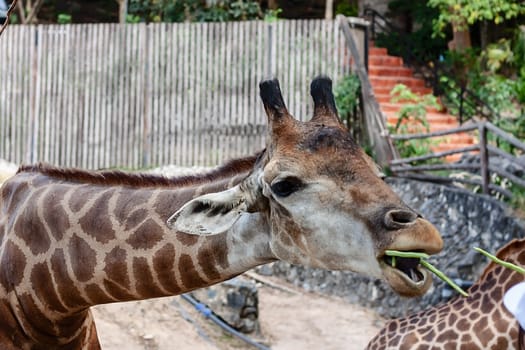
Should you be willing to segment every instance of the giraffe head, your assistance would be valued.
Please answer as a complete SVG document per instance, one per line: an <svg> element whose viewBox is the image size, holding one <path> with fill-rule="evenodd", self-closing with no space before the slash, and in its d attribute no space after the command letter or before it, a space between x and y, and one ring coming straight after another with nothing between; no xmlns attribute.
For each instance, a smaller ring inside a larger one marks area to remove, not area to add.
<svg viewBox="0 0 525 350"><path fill-rule="evenodd" d="M431 279L426 270L419 267L416 260L398 260L396 268L390 266L385 258L385 250L418 251L434 254L442 250L442 240L435 227L402 202L383 180L377 166L356 143L338 117L332 92L331 80L325 77L318 77L311 83L311 94L314 101L314 116L309 122L302 122L292 117L286 108L277 79L260 82L260 93L268 118L268 135L266 148L259 157L252 171L240 184L223 192L203 195L189 202L168 219L168 225L176 230L199 235L215 234L226 231L243 215L258 213L264 217L270 230L269 246L276 258L296 264L335 270L350 270L374 277L384 277L395 291L402 295L414 296L423 294L431 285Z"/></svg>

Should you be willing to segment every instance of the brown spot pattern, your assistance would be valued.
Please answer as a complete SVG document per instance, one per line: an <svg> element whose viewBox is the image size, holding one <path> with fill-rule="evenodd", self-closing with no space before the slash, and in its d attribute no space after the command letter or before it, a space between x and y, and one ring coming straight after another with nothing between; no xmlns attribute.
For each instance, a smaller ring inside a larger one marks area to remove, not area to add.
<svg viewBox="0 0 525 350"><path fill-rule="evenodd" d="M155 202L154 209L158 213L159 217L167 219L173 214L181 207L190 199L192 198L191 194L194 193L194 190L190 191L185 189L180 191L163 191L159 193ZM186 191L190 195L184 195Z"/></svg>
<svg viewBox="0 0 525 350"><path fill-rule="evenodd" d="M89 306L88 302L81 297L79 289L75 286L75 282L69 277L66 267L66 262L63 250L58 248L53 254L50 261L51 263L51 269L57 284L57 290L62 299L67 307L76 309L80 309Z"/></svg>
<svg viewBox="0 0 525 350"><path fill-rule="evenodd" d="M103 269L108 279L117 283L127 289L131 288L130 287L130 279L128 274L127 263L127 252L123 249L119 247L114 247L110 252L106 254L104 261L105 265Z"/></svg>
<svg viewBox="0 0 525 350"><path fill-rule="evenodd" d="M9 240L6 244L2 255L1 262L2 269L0 269L0 283L6 290L8 292L12 291L14 287L20 284L23 278L23 274L26 264L26 258L22 251L15 244L10 241Z"/></svg>
<svg viewBox="0 0 525 350"><path fill-rule="evenodd" d="M87 186L75 187L73 195L69 198L68 206L73 212L77 212L81 210L92 197L96 195L99 191L99 189Z"/></svg>
<svg viewBox="0 0 525 350"><path fill-rule="evenodd" d="M131 191L127 188L123 188L115 191L115 195L118 197L116 201L115 207L113 213L119 221L124 222L129 219L132 213L137 210L137 207L145 204L150 198L152 193L151 190L146 189L142 189Z"/></svg>
<svg viewBox="0 0 525 350"><path fill-rule="evenodd" d="M110 280L104 279L103 283L106 291L115 299L119 300L120 301L129 301L134 300L137 298L136 297L132 295L129 291L121 286Z"/></svg>
<svg viewBox="0 0 525 350"><path fill-rule="evenodd" d="M87 234L92 236L98 241L102 243L106 243L115 238L115 233L111 222L108 215L109 211L108 205L109 199L114 195L113 191L107 191L97 198L88 211L79 221L83 231Z"/></svg>
<svg viewBox="0 0 525 350"><path fill-rule="evenodd" d="M147 220L135 230L135 232L125 241L129 244L135 249L149 249L156 245L162 238L164 233L161 227L152 219Z"/></svg>
<svg viewBox="0 0 525 350"><path fill-rule="evenodd" d="M518 261L519 265L525 265L525 251L521 251L518 256L517 259L517 263Z"/></svg>
<svg viewBox="0 0 525 350"><path fill-rule="evenodd" d="M33 254L36 255L47 252L49 250L51 242L44 225L40 220L37 210L37 206L33 205L27 205L24 209L22 213L18 215L14 228L15 234L23 240L28 246ZM36 203L42 192L41 189L34 194L34 197L30 200Z"/></svg>
<svg viewBox="0 0 525 350"><path fill-rule="evenodd" d="M2 201L6 204L9 209L9 212L16 212L16 208L23 203L25 198L28 194L29 186L27 182L16 182L11 179L4 183L1 188L2 192Z"/></svg>
<svg viewBox="0 0 525 350"><path fill-rule="evenodd" d="M94 274L94 270L96 263L96 253L89 245L89 244L75 234L74 234L70 240L68 247L68 251L72 268L74 272L77 279L82 282L85 282L92 278Z"/></svg>
<svg viewBox="0 0 525 350"><path fill-rule="evenodd" d="M31 334L33 336L37 338L37 340L48 344L53 344L56 339L53 335L55 332L54 325L48 318L37 306L32 296L28 294L23 294L18 296L23 313L27 315L31 315L31 327L36 328L40 332Z"/></svg>
<svg viewBox="0 0 525 350"><path fill-rule="evenodd" d="M52 276L47 263L38 263L33 266L30 279L34 291L36 295L40 300L45 307L58 312L66 312L67 310L64 306L59 299L53 283Z"/></svg>
<svg viewBox="0 0 525 350"><path fill-rule="evenodd" d="M86 317L87 311L76 313L74 315L68 316L61 319L56 322L59 329L59 335L67 337L77 332L77 330L81 328ZM69 343L68 346L69 349L77 349L72 345L75 343Z"/></svg>
<svg viewBox="0 0 525 350"><path fill-rule="evenodd" d="M197 257L197 261L209 281L219 280L221 276L217 268L218 263L217 262L217 258L214 251L208 247L204 247L199 250Z"/></svg>
<svg viewBox="0 0 525 350"><path fill-rule="evenodd" d="M185 287L189 289L193 289L205 286L206 282L200 277L196 269L192 259L190 255L184 254L180 256L179 265L179 272L181 276L182 281Z"/></svg>
<svg viewBox="0 0 525 350"><path fill-rule="evenodd" d="M133 271L136 283L136 288L138 293L144 298L149 298L161 296L165 294L155 285L150 267L146 258L140 257L134 257L133 260Z"/></svg>
<svg viewBox="0 0 525 350"><path fill-rule="evenodd" d="M158 279L161 284L163 288L172 293L177 294L181 292L181 288L177 285L175 277L175 248L172 243L167 244L156 252L153 258L153 267Z"/></svg>
<svg viewBox="0 0 525 350"><path fill-rule="evenodd" d="M102 289L100 286L94 283L91 283L86 286L85 290L89 299L95 304L101 304L113 301Z"/></svg>
<svg viewBox="0 0 525 350"><path fill-rule="evenodd" d="M198 242L200 236L188 234L180 232L178 232L176 233L177 241L179 242L183 245L189 247L193 246L194 245Z"/></svg>
<svg viewBox="0 0 525 350"><path fill-rule="evenodd" d="M63 237L63 232L67 230L70 226L68 215L60 203L65 193L65 189L59 186L56 190L50 191L46 194L42 204L43 206L42 208L44 219L56 240L61 240Z"/></svg>
<svg viewBox="0 0 525 350"><path fill-rule="evenodd" d="M146 219L148 212L146 209L141 208L141 209L134 210L125 220L125 225L124 227L127 231L133 228L134 228Z"/></svg>

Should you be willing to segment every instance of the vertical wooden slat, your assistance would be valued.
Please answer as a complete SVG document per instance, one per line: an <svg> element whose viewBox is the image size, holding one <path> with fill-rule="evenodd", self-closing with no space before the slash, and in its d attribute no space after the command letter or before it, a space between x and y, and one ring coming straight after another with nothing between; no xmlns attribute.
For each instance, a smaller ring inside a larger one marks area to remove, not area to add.
<svg viewBox="0 0 525 350"><path fill-rule="evenodd" d="M192 103L194 126L194 133L195 137L192 145L193 149L193 165L202 165L203 163L202 159L201 140L202 136L200 131L202 127L202 120L203 116L200 112L200 95L202 87L205 83L201 79L200 72L202 65L201 58L202 60L202 23L198 23L192 27L194 28L192 44L193 44L191 56L193 60L191 66L193 67L194 71L193 77L190 89L193 93Z"/></svg>
<svg viewBox="0 0 525 350"><path fill-rule="evenodd" d="M333 21L315 20L284 20L272 24L272 41L268 37L268 24L261 21L228 23L129 25L106 24L53 26L16 26L7 32L0 44L0 60L8 62L0 68L0 157L15 161L40 160L66 165L94 168L120 166L137 167L147 160L153 165L175 162L185 165L210 165L259 149L264 143L265 134L253 132L266 118L258 96L258 82L268 74L267 64L280 80L289 109L297 118L310 119L312 105L308 92L309 81L319 73L330 74L335 84L346 69L340 36ZM37 47L34 43L36 35L39 39Z"/></svg>
<svg viewBox="0 0 525 350"><path fill-rule="evenodd" d="M70 132L72 135L72 158L70 166L79 167L79 147L82 141L81 139L80 128L82 115L80 109L81 105L79 99L80 81L79 72L76 68L79 61L78 43L81 36L81 30L80 26L76 25L72 26L71 49L71 59L69 68L71 72L72 80L71 79L72 100L70 108L70 113L72 120L72 129Z"/></svg>
<svg viewBox="0 0 525 350"><path fill-rule="evenodd" d="M212 72L211 77L213 83L208 93L209 99L210 117L210 121L216 129L212 136L211 148L213 153L213 160L219 159L220 157L218 150L219 140L219 132L221 125L218 107L219 105L217 96L218 96L217 88L218 90L219 73L220 69L215 69L210 71ZM212 48L206 62L207 68L212 66L211 62L215 60L220 63L219 47L218 43L220 42L218 37L219 27L216 23L212 23L209 30L211 30L208 41L208 46Z"/></svg>
<svg viewBox="0 0 525 350"><path fill-rule="evenodd" d="M75 117L71 111L72 101L72 88L71 83L72 79L71 68L71 37L73 33L72 28L72 24L65 29L63 45L63 72L64 78L62 86L63 91L62 92L62 109L64 117L63 136L64 143L63 160L62 165L71 167L72 144L73 140L72 134L73 126L72 121Z"/></svg>

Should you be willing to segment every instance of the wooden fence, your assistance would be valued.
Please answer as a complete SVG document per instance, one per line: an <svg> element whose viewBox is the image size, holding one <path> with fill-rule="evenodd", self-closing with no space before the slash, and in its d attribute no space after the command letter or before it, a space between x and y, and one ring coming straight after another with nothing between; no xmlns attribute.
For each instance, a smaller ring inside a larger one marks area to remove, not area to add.
<svg viewBox="0 0 525 350"><path fill-rule="evenodd" d="M193 24L114 24L10 26L0 40L0 157L16 163L43 161L58 165L91 168L126 167L131 168L147 167L173 163L180 165L215 165L226 159L253 153L264 146L266 117L258 96L258 82L265 77L274 76L279 78L284 96L292 114L303 120L310 117L313 109L309 94L309 84L312 78L321 73L331 76L335 83L350 70L350 60L336 22L321 20L282 21L271 23L261 21Z"/></svg>

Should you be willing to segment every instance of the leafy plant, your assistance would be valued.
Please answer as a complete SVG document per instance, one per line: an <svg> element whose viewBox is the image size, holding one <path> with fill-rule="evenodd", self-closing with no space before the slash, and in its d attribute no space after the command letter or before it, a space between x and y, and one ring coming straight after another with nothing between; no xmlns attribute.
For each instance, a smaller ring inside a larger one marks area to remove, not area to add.
<svg viewBox="0 0 525 350"><path fill-rule="evenodd" d="M200 0L129 0L128 11L128 22L181 22L185 21L208 22L258 19L262 18L262 12L258 2L254 1L227 0L210 3Z"/></svg>
<svg viewBox="0 0 525 350"><path fill-rule="evenodd" d="M478 0L474 1L470 0L428 0L428 6L439 9L439 16L433 22L434 36L444 36L446 27L451 24L458 30L467 30L469 25L472 25L480 21L490 21L498 24L510 19L515 18L525 13L525 7L520 0Z"/></svg>
<svg viewBox="0 0 525 350"><path fill-rule="evenodd" d="M398 113L398 120L395 126L389 128L392 133L398 134L419 133L429 132L429 125L426 116L428 107L441 109L436 97L430 94L424 95L419 95L413 92L406 86L402 84L398 84L391 90L392 102L395 103L402 102L403 104ZM396 140L395 145L399 152L401 157L404 158L423 155L431 153L431 148L436 142L429 139L415 139L413 140Z"/></svg>
<svg viewBox="0 0 525 350"><path fill-rule="evenodd" d="M337 84L334 89L334 96L338 112L342 120L348 122L350 118L354 113L359 104L360 80L356 74L352 74L343 77Z"/></svg>
<svg viewBox="0 0 525 350"><path fill-rule="evenodd" d="M357 17L359 13L358 8L358 6L345 1L346 2L341 2L336 5L335 12L337 14L341 14L348 17Z"/></svg>
<svg viewBox="0 0 525 350"><path fill-rule="evenodd" d="M494 73L501 69L504 64L509 63L513 61L513 52L511 49L511 44L510 40L506 39L502 39L496 43L490 44L486 48L482 53L482 58L486 61L485 63L490 72Z"/></svg>
<svg viewBox="0 0 525 350"><path fill-rule="evenodd" d="M283 10L279 8L277 9L269 9L265 12L264 19L265 22L273 22L277 21L279 16L282 11Z"/></svg>
<svg viewBox="0 0 525 350"><path fill-rule="evenodd" d="M68 24L72 22L72 16L69 14L64 13L60 13L59 15L58 13L57 22L59 24Z"/></svg>

